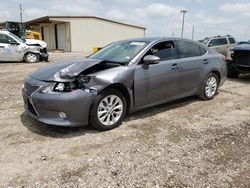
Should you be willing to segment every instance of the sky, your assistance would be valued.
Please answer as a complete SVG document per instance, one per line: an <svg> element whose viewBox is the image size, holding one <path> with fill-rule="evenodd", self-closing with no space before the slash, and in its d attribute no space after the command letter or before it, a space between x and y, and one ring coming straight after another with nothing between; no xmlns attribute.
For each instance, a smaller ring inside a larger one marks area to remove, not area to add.
<svg viewBox="0 0 250 188"><path fill-rule="evenodd" d="M145 1L141 0L0 0L0 23L7 20L20 21L18 2L21 2L23 9L23 18L25 22L39 17L50 15L51 16L72 16L77 15L86 16L96 16L141 26L146 27L146 37L171 36L180 37L182 25L182 15L180 12L183 8L188 11L185 17L184 38L192 38L192 31L194 27L194 40L202 39L206 37L218 35L224 35L229 34L235 37L238 41L250 39L250 0L149 0Z"/></svg>

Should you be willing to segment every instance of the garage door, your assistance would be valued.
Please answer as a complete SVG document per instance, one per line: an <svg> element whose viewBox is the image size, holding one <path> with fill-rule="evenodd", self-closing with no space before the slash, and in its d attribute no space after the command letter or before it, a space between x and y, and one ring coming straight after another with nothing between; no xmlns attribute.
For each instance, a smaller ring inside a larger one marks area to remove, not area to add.
<svg viewBox="0 0 250 188"><path fill-rule="evenodd" d="M50 39L50 30L48 26L44 26L42 30L43 32L43 40L47 43L47 47L50 51L51 48Z"/></svg>
<svg viewBox="0 0 250 188"><path fill-rule="evenodd" d="M66 28L65 24L57 24L57 48L61 50L66 50Z"/></svg>

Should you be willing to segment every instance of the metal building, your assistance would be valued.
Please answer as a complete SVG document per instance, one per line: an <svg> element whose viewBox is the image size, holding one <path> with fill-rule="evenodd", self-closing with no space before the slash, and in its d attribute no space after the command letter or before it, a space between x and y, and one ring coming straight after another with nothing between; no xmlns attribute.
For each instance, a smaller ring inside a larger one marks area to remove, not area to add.
<svg viewBox="0 0 250 188"><path fill-rule="evenodd" d="M71 51L75 52L79 51L85 54L90 54L93 47L102 47L112 42L119 40L131 38L144 37L146 28L139 26L123 23L111 20L98 17L90 16L46 16L40 18L28 21L26 23L32 30L37 31L42 33L43 39L48 44L48 50L56 50Z"/></svg>

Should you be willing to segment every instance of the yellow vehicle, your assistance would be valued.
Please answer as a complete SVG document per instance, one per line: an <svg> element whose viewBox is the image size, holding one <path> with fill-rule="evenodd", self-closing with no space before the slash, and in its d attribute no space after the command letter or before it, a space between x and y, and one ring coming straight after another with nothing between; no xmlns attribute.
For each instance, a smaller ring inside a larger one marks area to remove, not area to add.
<svg viewBox="0 0 250 188"><path fill-rule="evenodd" d="M33 39L42 40L42 36L41 33L29 30L26 29L26 24L24 23L16 22L12 22L8 21L6 22L0 23L0 29L5 29L12 33L21 38L29 39Z"/></svg>
<svg viewBox="0 0 250 188"><path fill-rule="evenodd" d="M42 36L41 33L35 31L27 30L26 29L26 33L25 38L28 39L33 39L42 40Z"/></svg>

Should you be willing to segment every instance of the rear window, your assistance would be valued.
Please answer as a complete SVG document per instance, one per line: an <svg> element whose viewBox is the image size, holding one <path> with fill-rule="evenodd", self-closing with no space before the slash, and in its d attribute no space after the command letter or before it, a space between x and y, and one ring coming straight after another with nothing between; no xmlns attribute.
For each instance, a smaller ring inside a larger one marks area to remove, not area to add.
<svg viewBox="0 0 250 188"><path fill-rule="evenodd" d="M232 38L229 38L230 45L231 44L235 44L236 43L235 39L231 37Z"/></svg>
<svg viewBox="0 0 250 188"><path fill-rule="evenodd" d="M223 45L227 45L227 39L225 38L219 38L217 39L213 39L209 42L208 46L210 47Z"/></svg>

